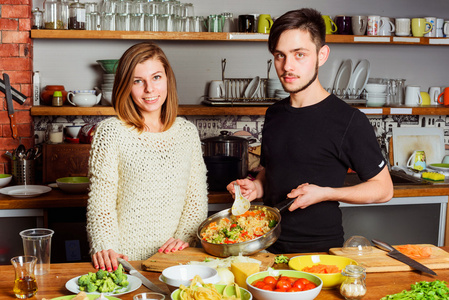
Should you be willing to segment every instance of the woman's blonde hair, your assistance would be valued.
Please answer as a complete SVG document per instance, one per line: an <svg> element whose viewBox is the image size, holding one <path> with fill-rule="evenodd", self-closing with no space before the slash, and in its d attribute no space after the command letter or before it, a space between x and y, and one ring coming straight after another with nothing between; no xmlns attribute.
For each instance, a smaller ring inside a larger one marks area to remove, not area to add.
<svg viewBox="0 0 449 300"><path fill-rule="evenodd" d="M167 98L161 108L161 121L163 125L162 131L168 130L173 124L177 116L178 104L178 98L175 75L165 54L160 47L153 43L149 42L142 42L131 47L124 53L118 62L113 88L112 99L112 104L119 118L128 125L136 128L140 132L144 132L146 126L142 115L138 107L134 102L131 96L131 91L134 81L134 72L137 65L150 59L154 59L160 61L164 68L167 78Z"/></svg>

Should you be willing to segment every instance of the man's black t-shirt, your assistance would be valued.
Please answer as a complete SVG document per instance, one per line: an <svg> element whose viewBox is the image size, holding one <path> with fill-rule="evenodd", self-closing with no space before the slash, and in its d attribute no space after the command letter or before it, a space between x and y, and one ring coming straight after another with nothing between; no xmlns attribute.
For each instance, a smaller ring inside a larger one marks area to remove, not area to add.
<svg viewBox="0 0 449 300"><path fill-rule="evenodd" d="M378 174L386 164L382 155L372 126L365 115L357 109L351 107L333 94L315 105L299 108L295 108L290 105L289 97L269 107L266 114L262 137L262 150L261 163L265 168L266 182L264 188L264 204L272 206L286 199L286 195L300 184L307 183L325 187L342 187L348 168L357 172L361 180L367 180ZM268 249L275 253L327 251L332 247L340 247L343 243L342 217L338 201L325 201L310 206L305 209L297 209L292 212L287 211L282 214L281 234L277 242Z"/></svg>

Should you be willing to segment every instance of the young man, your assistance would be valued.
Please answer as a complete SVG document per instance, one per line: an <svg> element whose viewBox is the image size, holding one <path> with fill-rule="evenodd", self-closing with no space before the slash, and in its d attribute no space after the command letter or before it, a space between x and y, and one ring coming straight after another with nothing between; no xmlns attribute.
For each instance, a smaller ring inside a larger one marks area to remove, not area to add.
<svg viewBox="0 0 449 300"><path fill-rule="evenodd" d="M276 20L271 29L268 44L270 52L273 54L276 71L285 90L290 93L289 97L273 105L267 110L262 137L262 152L261 163L264 168L253 182L247 179L235 180L241 187L243 195L249 199L263 198L265 205L272 206L288 198L296 199L287 212L283 213L281 223L282 229L280 237L268 250L274 253L282 253L326 251L330 248L343 246L344 236L339 200L351 204L388 202L393 197L393 185L373 129L365 115L324 89L318 80L318 71L328 58L330 50L325 43L325 25L320 13L313 9L301 9L286 13ZM342 187L349 167L356 172L364 182L356 186ZM228 187L229 192L234 193L233 182Z"/></svg>

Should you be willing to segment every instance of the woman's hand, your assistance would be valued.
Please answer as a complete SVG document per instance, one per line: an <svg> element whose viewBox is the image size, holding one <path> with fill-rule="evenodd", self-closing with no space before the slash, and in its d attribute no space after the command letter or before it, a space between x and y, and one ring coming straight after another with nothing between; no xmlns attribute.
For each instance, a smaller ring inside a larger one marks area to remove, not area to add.
<svg viewBox="0 0 449 300"><path fill-rule="evenodd" d="M108 272L115 271L118 267L118 263L117 258L121 258L127 261L128 261L128 257L126 255L117 253L114 250L110 249L108 250L103 250L96 253L92 255L92 261L93 265L96 269L100 269L110 271Z"/></svg>
<svg viewBox="0 0 449 300"><path fill-rule="evenodd" d="M158 250L158 252L162 253L166 253L178 251L179 250L180 251L188 247L189 247L189 243L183 241L179 239L175 239L171 237L168 241L163 244Z"/></svg>

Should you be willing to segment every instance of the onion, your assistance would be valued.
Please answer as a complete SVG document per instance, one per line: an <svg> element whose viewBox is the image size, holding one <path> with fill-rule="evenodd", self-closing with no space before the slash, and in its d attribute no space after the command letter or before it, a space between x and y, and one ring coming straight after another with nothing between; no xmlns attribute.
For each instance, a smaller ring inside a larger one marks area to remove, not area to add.
<svg viewBox="0 0 449 300"><path fill-rule="evenodd" d="M233 284L235 279L234 275L228 268L224 267L219 267L221 268L217 268L218 275L220 276L220 281L217 283L220 284Z"/></svg>

